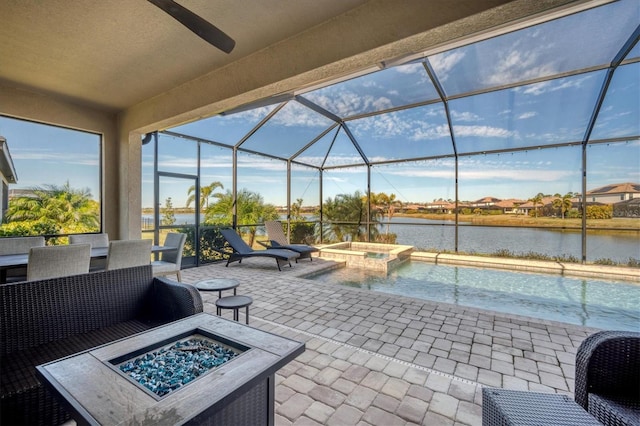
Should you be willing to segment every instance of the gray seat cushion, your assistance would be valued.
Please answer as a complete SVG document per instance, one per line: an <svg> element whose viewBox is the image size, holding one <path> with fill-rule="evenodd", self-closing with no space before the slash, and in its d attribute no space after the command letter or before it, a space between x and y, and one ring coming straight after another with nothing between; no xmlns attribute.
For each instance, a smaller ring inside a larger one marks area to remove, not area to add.
<svg viewBox="0 0 640 426"><path fill-rule="evenodd" d="M7 354L0 359L0 383L3 399L32 388L39 386L35 366L82 351L150 329L150 325L137 320L132 320L89 332L72 336L68 338L50 342L42 345Z"/></svg>

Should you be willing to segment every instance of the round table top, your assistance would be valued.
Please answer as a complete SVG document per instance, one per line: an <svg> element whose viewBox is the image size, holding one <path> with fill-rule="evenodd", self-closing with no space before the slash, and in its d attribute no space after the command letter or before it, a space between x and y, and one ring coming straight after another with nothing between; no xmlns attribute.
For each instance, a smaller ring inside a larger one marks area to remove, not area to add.
<svg viewBox="0 0 640 426"><path fill-rule="evenodd" d="M213 278L200 281L195 283L195 287L200 290L207 291L219 291L231 289L235 288L239 286L239 281L235 279L229 278Z"/></svg>
<svg viewBox="0 0 640 426"><path fill-rule="evenodd" d="M220 298L216 301L216 306L223 308L239 308L247 306L252 304L253 300L250 296L238 295L236 296L228 296Z"/></svg>

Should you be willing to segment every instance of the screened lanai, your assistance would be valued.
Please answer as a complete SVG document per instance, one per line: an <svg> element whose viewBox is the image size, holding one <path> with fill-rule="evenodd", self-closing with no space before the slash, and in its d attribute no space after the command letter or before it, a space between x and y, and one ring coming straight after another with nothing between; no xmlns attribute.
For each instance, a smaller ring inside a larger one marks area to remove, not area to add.
<svg viewBox="0 0 640 426"><path fill-rule="evenodd" d="M178 227L191 229L190 242L196 264L216 257L201 253L215 226L232 226L261 234L264 217L242 207L252 195L274 208L293 241L317 244L356 239L410 244L424 250L476 253L535 253L578 260L624 263L628 259L640 259L637 247L640 225L640 3L634 0L622 0L563 16L553 16L496 29L426 51L376 64L358 73L274 97L150 135L142 142L142 208L150 220L143 233Z"/></svg>

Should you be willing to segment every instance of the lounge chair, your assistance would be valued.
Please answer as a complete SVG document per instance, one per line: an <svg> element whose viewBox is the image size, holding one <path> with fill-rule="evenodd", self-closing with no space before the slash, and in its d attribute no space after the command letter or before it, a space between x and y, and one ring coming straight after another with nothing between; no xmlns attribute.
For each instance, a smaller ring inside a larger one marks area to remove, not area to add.
<svg viewBox="0 0 640 426"><path fill-rule="evenodd" d="M236 232L232 229L222 229L219 231L233 250L232 253L221 251L224 254L229 255L226 266L227 266L232 262L237 261L241 263L242 259L249 257L268 257L275 258L277 263L278 269L281 270L280 263L288 263L291 268L291 259L296 259L301 255L298 253L290 250L282 249L275 249L255 250L248 246Z"/></svg>
<svg viewBox="0 0 640 426"><path fill-rule="evenodd" d="M289 244L287 238L284 233L281 221L265 221L265 226L269 240L267 243L259 241L259 243L268 248L275 249L285 249L294 251L300 254L299 259L309 258L312 261L311 253L320 251L315 247L303 244Z"/></svg>

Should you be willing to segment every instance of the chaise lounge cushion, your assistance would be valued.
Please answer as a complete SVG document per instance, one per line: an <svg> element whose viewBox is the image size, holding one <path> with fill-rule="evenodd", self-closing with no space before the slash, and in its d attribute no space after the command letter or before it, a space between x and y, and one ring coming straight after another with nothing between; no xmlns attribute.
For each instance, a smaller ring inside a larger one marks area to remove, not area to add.
<svg viewBox="0 0 640 426"><path fill-rule="evenodd" d="M223 237L232 249L232 253L225 252L224 250L220 250L220 252L228 256L227 262L226 266L235 261L242 262L243 258L254 257L269 257L275 259L279 270L281 270L280 265L282 263L287 263L291 266L291 260L297 259L300 255L299 253L285 249L275 249L255 250L248 246L236 232L234 229L221 229L220 232Z"/></svg>
<svg viewBox="0 0 640 426"><path fill-rule="evenodd" d="M289 244L287 238L284 233L281 221L265 221L265 228L266 228L269 240L268 245L260 241L258 242L267 248L278 249L286 249L294 251L300 254L300 259L308 258L308 259L312 260L311 254L320 250L318 248L304 244Z"/></svg>

